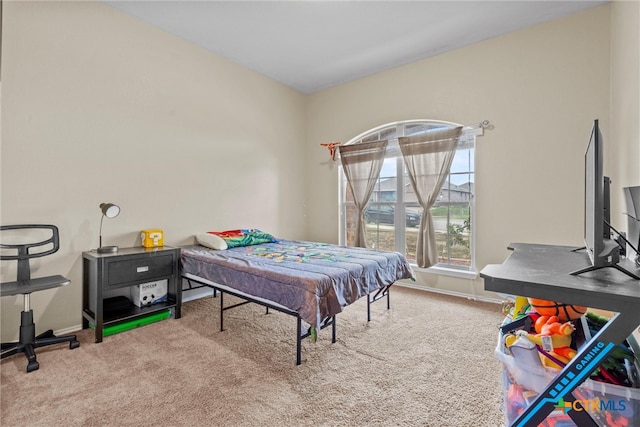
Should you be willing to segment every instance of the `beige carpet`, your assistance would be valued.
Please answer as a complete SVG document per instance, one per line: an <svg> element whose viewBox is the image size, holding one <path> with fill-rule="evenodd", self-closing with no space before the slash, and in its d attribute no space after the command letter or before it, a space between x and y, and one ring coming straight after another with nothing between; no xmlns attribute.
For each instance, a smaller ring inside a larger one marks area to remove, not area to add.
<svg viewBox="0 0 640 427"><path fill-rule="evenodd" d="M330 328L320 332L318 342L303 341L302 365L295 366L295 318L275 312L265 315L264 308L251 304L225 312L225 332L218 331L218 298L207 298L184 303L182 319L171 319L108 337L100 344L93 343L92 330L79 332L81 347L71 351L64 345L38 350L40 370L27 374L22 354L1 362L1 426L10 426L338 426L502 426L500 366L493 356L501 315L500 306L404 288L396 287L391 294L391 311L381 301L372 306L372 322L366 323L366 300L361 300L347 308L337 319L337 343L331 344Z"/></svg>

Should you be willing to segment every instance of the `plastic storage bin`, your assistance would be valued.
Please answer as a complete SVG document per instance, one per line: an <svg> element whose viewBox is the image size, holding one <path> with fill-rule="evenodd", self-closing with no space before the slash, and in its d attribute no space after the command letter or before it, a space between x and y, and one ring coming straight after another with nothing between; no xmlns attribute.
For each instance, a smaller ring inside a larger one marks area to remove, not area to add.
<svg viewBox="0 0 640 427"><path fill-rule="evenodd" d="M640 427L640 388L624 387L587 379L578 387L572 393L600 427ZM495 352L496 358L503 364L503 408L505 419L505 425L510 426L517 418L535 399L546 387L560 371L551 368L524 366L519 365L517 360L505 351L502 338L500 334ZM545 422L539 425L546 427L572 427L576 425L570 417L560 408L550 413Z"/></svg>

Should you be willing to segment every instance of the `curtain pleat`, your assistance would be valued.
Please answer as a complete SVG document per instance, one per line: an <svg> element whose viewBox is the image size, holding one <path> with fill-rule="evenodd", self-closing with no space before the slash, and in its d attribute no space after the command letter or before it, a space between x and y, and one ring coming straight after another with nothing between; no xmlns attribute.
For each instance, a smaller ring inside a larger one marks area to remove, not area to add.
<svg viewBox="0 0 640 427"><path fill-rule="evenodd" d="M366 227L364 211L367 205L379 176L384 161L386 149L388 144L387 140L376 141L342 146L338 146L342 166L349 186L354 197L354 203L358 212L356 223L356 232L354 245L358 247L366 247Z"/></svg>

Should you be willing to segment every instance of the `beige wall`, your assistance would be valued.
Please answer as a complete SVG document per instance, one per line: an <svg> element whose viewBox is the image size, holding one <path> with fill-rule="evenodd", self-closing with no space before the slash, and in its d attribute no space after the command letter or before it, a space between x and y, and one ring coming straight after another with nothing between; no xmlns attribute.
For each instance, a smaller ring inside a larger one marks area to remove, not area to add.
<svg viewBox="0 0 640 427"><path fill-rule="evenodd" d="M216 229L255 227L289 238L304 238L304 163L289 160L304 158L305 118L305 99L304 95L96 2L4 2L2 61L2 204L0 212L2 223L54 223L60 228L62 249L57 253L34 264L41 267L36 274L64 274L72 280L71 286L33 294L32 301L38 332L47 326L57 330L77 327L81 322L81 252L97 247L100 216L98 205L105 201L118 203L123 210L118 218L104 221L104 244L129 246L140 245L138 234L144 228L164 228L167 245L190 244L195 233ZM2 341L15 337L22 303L20 297L2 297ZM3 261L3 278L16 278Z"/></svg>
<svg viewBox="0 0 640 427"><path fill-rule="evenodd" d="M503 261L509 241L580 244L582 232L582 156L593 118L601 118L607 140L615 139L615 155L607 152L612 178L631 185L639 185L638 159L638 2L606 6L481 43L308 96L303 95L100 4L81 2L4 2L2 56L1 223L50 222L61 227L62 250L49 259L36 263L38 274L64 274L73 280L69 287L33 294L32 303L40 329L72 330L81 324L81 252L98 246L99 202L112 201L121 204L122 215L104 223L105 244L137 245L140 228L164 228L168 244L178 245L190 242L192 234L213 228L258 227L283 237L338 242L337 166L330 162L322 142L346 140L376 125L409 118L429 118L468 123L489 119L496 127L479 140L477 155L477 268ZM485 297L482 282L422 275L419 284ZM2 341L16 337L21 299L2 297ZM3 265L3 278L12 275Z"/></svg>
<svg viewBox="0 0 640 427"><path fill-rule="evenodd" d="M382 124L406 119L427 118L469 124L488 119L496 128L478 139L476 163L476 258L478 271L488 263L501 263L509 253L506 249L509 242L524 242L575 245L581 245L583 214L583 155L594 118L602 120L606 138L610 127L610 63L609 6L603 6L559 20L500 37L333 88L310 96L308 122L308 170L307 193L315 196L308 200L308 235L311 240L338 241L337 192L337 166L327 162L326 150L317 143L336 140L344 142L366 130ZM485 296L483 281L420 274L417 283L472 295Z"/></svg>
<svg viewBox="0 0 640 427"><path fill-rule="evenodd" d="M610 158L612 186L617 189L623 187L640 185L640 0L618 1L611 4L611 106ZM612 191L612 223L618 230L626 230L627 221L623 213L627 212L622 194L618 191Z"/></svg>

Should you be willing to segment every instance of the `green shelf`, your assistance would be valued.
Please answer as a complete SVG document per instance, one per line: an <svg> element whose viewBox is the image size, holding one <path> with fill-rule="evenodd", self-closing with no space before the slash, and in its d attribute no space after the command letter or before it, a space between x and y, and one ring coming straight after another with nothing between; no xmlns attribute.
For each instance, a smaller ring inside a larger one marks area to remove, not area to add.
<svg viewBox="0 0 640 427"><path fill-rule="evenodd" d="M127 321L121 322L104 327L103 332L103 336L109 336L118 333L137 328L138 327L146 325L167 319L171 316L171 310L167 309L162 311L153 313L145 316L140 317ZM90 327L95 330L95 324L90 322Z"/></svg>

